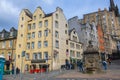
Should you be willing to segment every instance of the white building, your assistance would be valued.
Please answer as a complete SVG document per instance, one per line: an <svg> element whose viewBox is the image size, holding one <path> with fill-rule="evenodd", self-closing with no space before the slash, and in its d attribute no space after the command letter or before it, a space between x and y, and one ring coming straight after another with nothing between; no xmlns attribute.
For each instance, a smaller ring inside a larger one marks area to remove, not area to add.
<svg viewBox="0 0 120 80"><path fill-rule="evenodd" d="M98 47L98 43L97 30L94 22L92 22L92 24L87 23L85 24L81 24L80 19L79 20L77 16L74 17L68 20L69 29L71 29L75 28L77 33L78 33L78 37L81 43L83 43L83 50L86 50L87 45L88 47L89 41L92 41L92 44L96 47Z"/></svg>
<svg viewBox="0 0 120 80"><path fill-rule="evenodd" d="M97 31L94 21L92 24L86 23L87 24L82 24L81 27L81 32L80 36L81 36L80 40L83 44L83 47L85 51L88 45L89 45L89 41L91 41L94 47L97 48L98 48L98 38Z"/></svg>
<svg viewBox="0 0 120 80"><path fill-rule="evenodd" d="M68 47L68 50L66 50L67 57L72 60L74 60L72 59L76 60L80 60L84 57L82 56L83 52L82 44L79 40L78 35L74 27L73 29L69 30L69 39L67 43ZM74 61L72 61L72 62L73 62Z"/></svg>

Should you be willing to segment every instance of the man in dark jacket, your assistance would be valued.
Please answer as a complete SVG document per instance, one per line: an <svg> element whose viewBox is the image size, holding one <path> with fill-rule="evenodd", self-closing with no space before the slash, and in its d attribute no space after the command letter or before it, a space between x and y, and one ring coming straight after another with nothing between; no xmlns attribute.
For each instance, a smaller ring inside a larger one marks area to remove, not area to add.
<svg viewBox="0 0 120 80"><path fill-rule="evenodd" d="M83 62L80 60L78 63L79 71L83 72L84 71L83 68Z"/></svg>

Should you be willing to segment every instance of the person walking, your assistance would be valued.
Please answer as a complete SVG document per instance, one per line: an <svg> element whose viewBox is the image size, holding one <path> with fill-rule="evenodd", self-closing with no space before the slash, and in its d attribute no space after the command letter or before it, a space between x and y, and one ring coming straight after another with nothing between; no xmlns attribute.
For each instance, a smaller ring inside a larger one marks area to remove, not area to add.
<svg viewBox="0 0 120 80"><path fill-rule="evenodd" d="M104 68L104 70L107 70L107 62L105 61L103 61L102 64Z"/></svg>
<svg viewBox="0 0 120 80"><path fill-rule="evenodd" d="M16 74L19 74L20 72L20 70L17 66L16 70Z"/></svg>
<svg viewBox="0 0 120 80"><path fill-rule="evenodd" d="M83 68L83 62L81 60L78 62L79 70L79 71L83 72L84 71Z"/></svg>
<svg viewBox="0 0 120 80"><path fill-rule="evenodd" d="M107 60L109 64L110 66L111 64L111 59L109 57Z"/></svg>

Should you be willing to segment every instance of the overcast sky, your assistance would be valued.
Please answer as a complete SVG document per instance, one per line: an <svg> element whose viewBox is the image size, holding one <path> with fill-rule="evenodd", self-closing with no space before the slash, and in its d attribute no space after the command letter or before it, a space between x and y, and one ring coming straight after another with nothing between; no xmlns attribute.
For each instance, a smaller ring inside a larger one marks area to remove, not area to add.
<svg viewBox="0 0 120 80"><path fill-rule="evenodd" d="M4 27L7 31L8 30L12 27L18 28L18 21L19 15L22 9L26 8L30 10L33 13L38 6L42 6L41 7L44 11L45 13L49 13L54 12L57 6L58 6L63 9L65 15L67 19L72 18L70 17L79 16L77 17L82 18L84 13L85 14L99 10L97 9L99 8L103 9L105 8L109 9L108 8L110 4L109 5L109 0L0 0L0 32ZM114 0L115 4L117 4L120 10L120 0Z"/></svg>

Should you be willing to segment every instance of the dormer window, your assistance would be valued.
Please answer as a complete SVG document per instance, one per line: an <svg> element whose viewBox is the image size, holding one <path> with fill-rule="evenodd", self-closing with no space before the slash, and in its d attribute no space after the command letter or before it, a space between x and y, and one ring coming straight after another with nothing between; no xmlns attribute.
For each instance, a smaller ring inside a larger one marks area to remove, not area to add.
<svg viewBox="0 0 120 80"><path fill-rule="evenodd" d="M3 32L1 37L4 38L4 34Z"/></svg>
<svg viewBox="0 0 120 80"><path fill-rule="evenodd" d="M40 13L39 18L42 18L42 14L41 15Z"/></svg>
<svg viewBox="0 0 120 80"><path fill-rule="evenodd" d="M13 36L13 32L14 31L10 32L10 36Z"/></svg>
<svg viewBox="0 0 120 80"><path fill-rule="evenodd" d="M36 16L35 15L33 19L36 20Z"/></svg>

